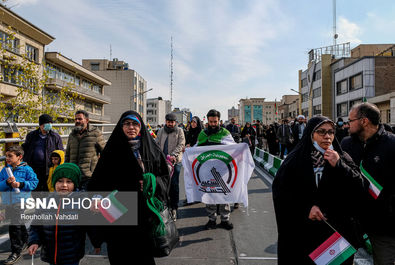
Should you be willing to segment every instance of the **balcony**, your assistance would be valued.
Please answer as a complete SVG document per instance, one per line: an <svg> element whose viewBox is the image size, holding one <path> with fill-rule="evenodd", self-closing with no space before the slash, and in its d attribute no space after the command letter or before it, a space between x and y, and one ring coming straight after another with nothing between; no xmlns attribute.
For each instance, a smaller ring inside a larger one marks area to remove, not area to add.
<svg viewBox="0 0 395 265"><path fill-rule="evenodd" d="M71 91L75 92L87 99L91 100L91 101L100 103L105 104L110 104L111 102L111 98L107 96L93 91L80 86L77 86L73 84L68 83L68 82L53 78L48 78L46 85L47 87L59 90L60 89L64 87L70 87L71 85Z"/></svg>

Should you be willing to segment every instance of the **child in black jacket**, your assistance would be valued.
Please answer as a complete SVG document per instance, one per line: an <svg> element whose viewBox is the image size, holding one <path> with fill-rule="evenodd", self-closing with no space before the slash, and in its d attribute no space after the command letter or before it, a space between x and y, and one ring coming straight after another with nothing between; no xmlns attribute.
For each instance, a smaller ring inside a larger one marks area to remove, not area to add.
<svg viewBox="0 0 395 265"><path fill-rule="evenodd" d="M79 261L84 257L85 251L85 245L86 233L89 232L89 237L94 245L96 252L100 252L100 243L92 237L88 226L68 225L61 225L55 224L32 225L29 232L29 254L34 255L39 246L42 246L41 255L42 261L52 264L65 264L70 265L79 264ZM52 183L56 192L49 197L54 198L58 201L65 197L71 199L80 195L74 191L80 182L81 174L78 166L72 163L64 163L56 168L52 177ZM58 215L74 213L69 209L63 209L59 204L57 214Z"/></svg>

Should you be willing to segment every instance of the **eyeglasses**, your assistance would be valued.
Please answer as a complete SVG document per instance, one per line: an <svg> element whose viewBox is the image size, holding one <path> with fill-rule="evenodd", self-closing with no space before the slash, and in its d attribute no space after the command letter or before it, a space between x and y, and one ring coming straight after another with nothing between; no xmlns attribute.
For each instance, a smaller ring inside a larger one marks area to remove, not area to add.
<svg viewBox="0 0 395 265"><path fill-rule="evenodd" d="M350 123L354 121L362 119L363 118L357 118L355 119L349 119L348 122Z"/></svg>
<svg viewBox="0 0 395 265"><path fill-rule="evenodd" d="M134 122L124 122L122 125L125 127L140 127L140 124L138 122L132 121Z"/></svg>
<svg viewBox="0 0 395 265"><path fill-rule="evenodd" d="M335 131L333 130L317 129L319 130L314 131L321 136L325 136L327 133L329 136L333 136L335 133Z"/></svg>

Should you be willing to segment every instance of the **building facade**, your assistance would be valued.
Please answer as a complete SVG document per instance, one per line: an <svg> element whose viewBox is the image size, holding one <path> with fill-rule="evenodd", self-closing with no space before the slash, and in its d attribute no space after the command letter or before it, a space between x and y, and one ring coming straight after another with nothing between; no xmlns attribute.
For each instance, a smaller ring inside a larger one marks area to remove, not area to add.
<svg viewBox="0 0 395 265"><path fill-rule="evenodd" d="M395 57L389 56L365 56L334 70L334 117L339 118L347 119L349 112L353 105L365 101L372 102L378 106L382 115L382 121L388 123L395 125L394 119L391 120L391 102L394 100L392 95L395 90Z"/></svg>
<svg viewBox="0 0 395 265"><path fill-rule="evenodd" d="M111 121L110 116L105 115L104 106L111 103L110 97L105 94L104 86L111 86L111 82L93 72L88 70L70 59L56 52L46 52L45 57L48 76L45 87L46 87L46 93L55 93L63 88L70 88L70 92L75 92L80 96L75 100L75 104L71 107L75 110L86 110L89 114L90 121L94 123L108 123Z"/></svg>
<svg viewBox="0 0 395 265"><path fill-rule="evenodd" d="M0 60L0 71L1 75L0 82L0 93L3 97L2 100L6 101L17 96L19 87L23 85L21 79L21 71L12 69L6 66L6 61L11 61L11 64L17 64L22 65L25 60L32 62L34 66L37 66L37 76L42 76L45 46L51 43L55 38L37 27L18 15L2 5L0 5L0 43L2 52Z"/></svg>
<svg viewBox="0 0 395 265"><path fill-rule="evenodd" d="M280 102L272 101L273 102L265 101L265 98L252 98L248 99L239 99L239 111L240 109L239 118L239 125L244 126L246 122L252 123L257 120L260 120L264 124L268 125L279 121L280 119L277 108Z"/></svg>
<svg viewBox="0 0 395 265"><path fill-rule="evenodd" d="M103 59L82 59L82 65L83 67L99 75L108 80L112 83L111 86L105 87L105 95L110 97L112 103L107 105L104 107L105 113L111 117L111 123L116 123L119 119L122 113L128 110L133 110L139 113L146 123L146 109L147 103L146 101L147 83L142 76L138 74L135 70L129 69L128 63L114 59L111 61Z"/></svg>
<svg viewBox="0 0 395 265"><path fill-rule="evenodd" d="M294 109L296 104L296 102L299 98L299 95L283 95L281 101L279 102L278 111L281 120L282 119L292 119L296 117L298 112Z"/></svg>
<svg viewBox="0 0 395 265"><path fill-rule="evenodd" d="M239 109L237 109L234 107L230 108L232 109L228 109L228 121L229 123L232 118L235 119L236 124L239 124L239 119L240 113Z"/></svg>
<svg viewBox="0 0 395 265"><path fill-rule="evenodd" d="M147 99L147 108L146 106L147 111L146 115L147 121L150 125L153 128L157 128L158 125L162 125L165 124L165 118L166 114L171 112L171 104L170 100L164 100L160 97L156 98L151 98Z"/></svg>

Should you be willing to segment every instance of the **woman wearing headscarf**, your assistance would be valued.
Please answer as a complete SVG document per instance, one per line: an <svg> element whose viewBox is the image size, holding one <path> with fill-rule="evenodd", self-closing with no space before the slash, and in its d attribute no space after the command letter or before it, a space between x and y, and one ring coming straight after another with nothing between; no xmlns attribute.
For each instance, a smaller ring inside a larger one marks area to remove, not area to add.
<svg viewBox="0 0 395 265"><path fill-rule="evenodd" d="M326 117L321 116L310 119L304 131L302 138L295 148L286 158L275 177L272 188L278 231L278 264L315 264L308 256L335 232L328 224L334 228L355 247L357 243L354 227L352 219L355 217L359 199L363 198L367 183L361 176L357 167L347 153L343 152L334 135L335 131L334 123ZM352 264L353 260L351 256L344 264Z"/></svg>
<svg viewBox="0 0 395 265"><path fill-rule="evenodd" d="M201 122L199 118L200 117L194 116L190 124L190 127L187 133L186 140L186 147L191 147L195 145L197 141L198 137L198 136L202 130L201 126Z"/></svg>
<svg viewBox="0 0 395 265"><path fill-rule="evenodd" d="M165 157L161 150L149 133L141 117L137 112L131 111L123 113L112 133L102 153L88 186L88 191L133 191L138 193L138 226L115 226L101 227L99 233L103 234L103 241L107 242L108 255L111 264L125 264L125 259L131 259L138 264L155 264L150 239L151 228L148 221L152 215L147 205L142 191L143 185L143 173L153 173L156 177L156 191L155 195L163 202L168 202L169 183L170 179L167 165ZM127 239L128 243L119 238Z"/></svg>
<svg viewBox="0 0 395 265"><path fill-rule="evenodd" d="M256 134L255 130L248 121L245 125L241 132L241 137L243 141L244 142L248 143L250 148L251 153L254 154L255 144L255 138ZM249 140L248 142L246 141Z"/></svg>

